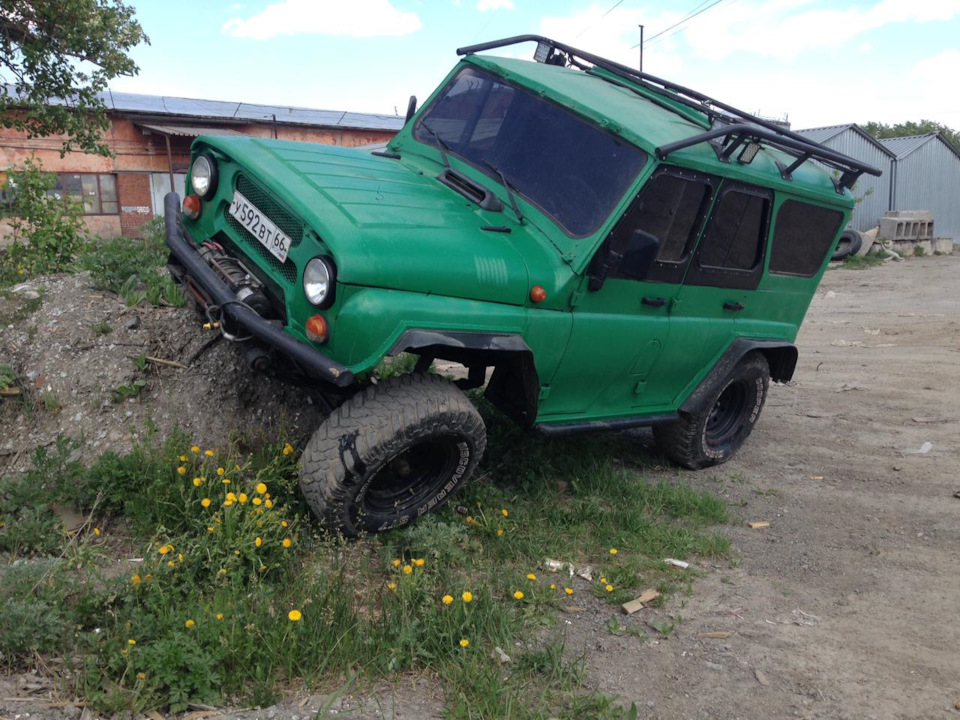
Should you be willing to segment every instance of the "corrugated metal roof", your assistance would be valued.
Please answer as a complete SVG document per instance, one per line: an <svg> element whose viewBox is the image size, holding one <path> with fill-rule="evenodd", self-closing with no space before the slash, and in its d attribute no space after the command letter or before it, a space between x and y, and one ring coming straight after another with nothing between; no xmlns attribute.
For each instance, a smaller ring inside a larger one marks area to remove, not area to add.
<svg viewBox="0 0 960 720"><path fill-rule="evenodd" d="M883 139L880 142L894 153L898 159L905 157L918 149L935 138L939 137L952 152L960 157L960 152L938 132L933 132L922 135L907 136Z"/></svg>
<svg viewBox="0 0 960 720"><path fill-rule="evenodd" d="M165 135L192 137L203 135L226 135L241 136L245 134L228 128L179 125L153 124L138 124L143 128Z"/></svg>
<svg viewBox="0 0 960 720"><path fill-rule="evenodd" d="M796 132L809 138L813 141L822 144L826 143L846 130L850 130L856 133L883 152L891 157L895 157L895 153L885 146L872 136L856 123L849 123L838 125L796 130Z"/></svg>
<svg viewBox="0 0 960 720"><path fill-rule="evenodd" d="M171 115L186 117L257 122L291 124L341 128L397 131L404 125L404 118L396 116L315 109L290 106L277 106L164 96L143 95L132 93L108 92L101 94L101 98L109 109L124 112Z"/></svg>

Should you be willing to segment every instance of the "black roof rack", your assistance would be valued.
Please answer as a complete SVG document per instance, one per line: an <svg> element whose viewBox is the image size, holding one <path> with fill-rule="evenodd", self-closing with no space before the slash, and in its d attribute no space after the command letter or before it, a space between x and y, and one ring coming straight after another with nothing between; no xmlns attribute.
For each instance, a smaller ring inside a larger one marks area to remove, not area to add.
<svg viewBox="0 0 960 720"><path fill-rule="evenodd" d="M698 92L601 57L542 36L527 34L459 48L456 54L465 55L527 42L537 42L538 46L535 56L538 62L563 66L572 65L582 70L598 67L665 99L660 102L646 94L642 96L673 112L678 112L666 99L686 106L706 115L712 126L705 132L656 148L657 158L664 159L674 152L704 142L709 142L721 161L728 162L734 151L745 144L761 141L795 158L789 166L777 162L782 178L791 181L793 172L807 160L815 160L840 172L840 177L834 181L839 193L853 185L862 173L880 177L881 171L873 166L832 150L803 136Z"/></svg>

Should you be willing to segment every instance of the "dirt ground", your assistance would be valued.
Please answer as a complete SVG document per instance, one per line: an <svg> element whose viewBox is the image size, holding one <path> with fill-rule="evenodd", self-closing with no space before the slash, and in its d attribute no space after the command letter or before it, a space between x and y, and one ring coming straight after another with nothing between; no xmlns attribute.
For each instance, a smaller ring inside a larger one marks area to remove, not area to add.
<svg viewBox="0 0 960 720"><path fill-rule="evenodd" d="M733 461L717 469L680 473L685 481L729 499L734 522L722 529L732 539L734 562L696 563L692 595L675 595L659 614L669 616L676 629L666 638L641 640L629 634L613 635L608 628L611 607L592 600L583 587L583 612L560 615L569 653L585 652L587 687L639 706L641 718L960 718L960 554L960 453L960 256L913 259L860 271L829 270L798 338L800 361L793 383L773 387L754 435ZM413 679L335 699L312 695L264 710L229 713L223 717L299 719L314 715L329 700L333 715L351 717L438 717L443 705L439 687ZM273 391L272 385L250 385L221 346L195 358L206 369L199 376L216 385L219 374L227 371L243 392L223 393L214 410L236 414L239 423L265 423L249 398ZM23 676L0 679L0 717L75 720L79 708L47 708L44 682ZM105 406L95 391L80 389L81 399L58 415L66 430L82 407L101 415L102 443L123 446L140 405ZM48 439L56 430L49 419L11 428L9 415L0 415L5 430L0 445L0 471L23 464L27 438ZM160 425L167 430L176 417L192 430L213 432L195 404L191 416L173 391L157 389L162 395ZM11 352L19 365L42 362L29 353L21 325L0 333L0 350ZM142 322L171 323L166 341L152 350L170 349L177 321L163 316L183 311L159 311ZM169 357L188 358L201 341L195 338ZM646 610L620 622L626 628L644 623ZM170 389L175 370L151 381ZM752 521L769 521L768 529L748 529ZM650 433L637 433L638 442L650 444ZM118 379L105 376L102 393ZM110 345L109 336L85 341ZM118 305L111 313L131 316ZM52 374L46 365L32 371Z"/></svg>

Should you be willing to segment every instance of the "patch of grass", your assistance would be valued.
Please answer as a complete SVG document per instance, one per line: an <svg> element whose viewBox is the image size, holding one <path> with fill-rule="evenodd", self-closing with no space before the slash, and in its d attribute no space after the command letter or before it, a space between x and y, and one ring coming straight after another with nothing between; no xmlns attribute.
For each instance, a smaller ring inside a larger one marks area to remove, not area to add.
<svg viewBox="0 0 960 720"><path fill-rule="evenodd" d="M0 289L0 325L8 325L15 324L27 318L40 308L43 302L42 287L39 291L42 296L32 299L25 299L9 290ZM2 264L2 254L0 254L0 264Z"/></svg>
<svg viewBox="0 0 960 720"><path fill-rule="evenodd" d="M54 414L59 413L62 408L62 401L58 392L50 389L40 391L40 400L45 411Z"/></svg>
<svg viewBox="0 0 960 720"><path fill-rule="evenodd" d="M75 679L74 692L105 712L140 712L158 707L180 712L191 703L270 703L280 687L298 678L310 687L347 677L392 678L403 672L429 673L444 685L448 717L636 717L611 699L588 692L583 686L582 659L569 660L559 631L534 648L519 651L517 642L556 622L556 610L583 590L563 574L551 575L539 567L545 557L594 565L595 580L587 590L613 603L634 597L636 590L657 587L666 603L670 593L683 592L691 572L664 567L663 556L726 555L728 542L708 528L728 518L722 501L677 482L651 482L630 467L646 462L619 437L548 442L532 439L490 416L491 446L478 478L447 507L410 528L350 543L320 533L298 490L296 452L285 442L244 452L207 449L176 436L161 443L149 437L126 455L104 454L88 468L80 462L78 445L63 439L34 455L34 469L20 481L5 480L0 488L0 549L14 558L63 554L42 582L3 583L0 600L18 603L12 617L21 618L21 608L43 607L47 626L33 642L0 620L0 643L17 649L3 657L8 668L28 665L35 652L61 655ZM67 540L51 507L56 503L74 506L90 519L82 537ZM120 574L100 572L89 559L121 543L124 557L143 557ZM494 658L496 646L514 657L507 667ZM92 527L115 528L98 535Z"/></svg>
<svg viewBox="0 0 960 720"><path fill-rule="evenodd" d="M92 326L93 333L105 335L112 333L114 329L108 322L104 321L100 321Z"/></svg>
<svg viewBox="0 0 960 720"><path fill-rule="evenodd" d="M113 390L111 399L114 404L119 404L128 399L139 397L147 383L142 379L137 379L128 384L119 386Z"/></svg>
<svg viewBox="0 0 960 720"><path fill-rule="evenodd" d="M13 386L16 379L16 374L12 366L8 364L0 363L0 390L4 390Z"/></svg>
<svg viewBox="0 0 960 720"><path fill-rule="evenodd" d="M885 262L886 256L881 253L875 253L864 256L850 255L842 260L839 266L845 269L860 270L881 265Z"/></svg>
<svg viewBox="0 0 960 720"><path fill-rule="evenodd" d="M170 305L180 307L187 304L183 294L166 271L166 264L169 253L164 240L162 218L156 218L144 227L142 239L121 237L101 241L81 257L81 267L90 272L94 287L120 295L131 306L146 302L153 305Z"/></svg>

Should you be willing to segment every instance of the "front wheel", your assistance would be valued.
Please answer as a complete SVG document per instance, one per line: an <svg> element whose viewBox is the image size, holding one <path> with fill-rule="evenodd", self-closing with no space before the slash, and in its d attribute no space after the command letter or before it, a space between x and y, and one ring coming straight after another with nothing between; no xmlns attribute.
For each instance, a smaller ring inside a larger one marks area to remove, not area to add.
<svg viewBox="0 0 960 720"><path fill-rule="evenodd" d="M366 389L336 409L309 440L303 454L300 487L309 505L326 530L349 537L401 527L430 511L440 507L474 470L485 450L486 434L482 418L463 393L451 383L436 375L412 374L394 378Z"/></svg>
<svg viewBox="0 0 960 720"><path fill-rule="evenodd" d="M765 357L759 353L752 353L744 358L704 402L700 410L692 413L681 412L679 420L668 424L653 426L654 438L660 450L675 462L689 469L697 469L720 464L729 460L746 440L760 416L769 386L769 366Z"/></svg>

